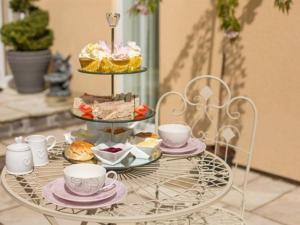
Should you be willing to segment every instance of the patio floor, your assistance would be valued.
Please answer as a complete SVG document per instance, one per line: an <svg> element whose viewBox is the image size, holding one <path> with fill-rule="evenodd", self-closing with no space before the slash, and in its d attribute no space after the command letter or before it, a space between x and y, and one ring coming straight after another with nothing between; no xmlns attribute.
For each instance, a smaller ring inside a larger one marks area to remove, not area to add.
<svg viewBox="0 0 300 225"><path fill-rule="evenodd" d="M295 225L300 224L300 186L284 181L281 179L276 179L254 172L250 172L247 196L247 204L246 221L248 225ZM8 196L0 184L0 225L25 225L40 224L38 225L48 224L47 220L41 215L18 204ZM78 129L80 126L75 126L69 127L62 129L56 129L40 132L40 134L49 135L53 135L57 137L58 141L63 141L63 135L66 130ZM222 205L227 208L236 208L237 202L237 198L233 193L229 193L221 202ZM8 139L0 142L0 156L4 155L6 145L14 141L12 139ZM78 222L59 220L60 224L79 224ZM238 175L243 173L236 173L235 180L240 180ZM0 166L3 165L3 156L2 158L2 163L0 160Z"/></svg>

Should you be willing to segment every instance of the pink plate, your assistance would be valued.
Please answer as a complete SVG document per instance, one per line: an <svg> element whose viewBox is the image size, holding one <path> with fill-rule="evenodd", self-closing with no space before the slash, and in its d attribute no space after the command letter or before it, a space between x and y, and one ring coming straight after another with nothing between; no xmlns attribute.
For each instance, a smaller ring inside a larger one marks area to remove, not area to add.
<svg viewBox="0 0 300 225"><path fill-rule="evenodd" d="M43 188L43 197L49 202L59 206L64 207L78 209L91 209L103 207L108 207L114 204L118 203L123 200L127 193L127 189L123 183L119 181L116 182L116 186L115 191L116 189L116 194L108 198L101 201L93 202L86 202L84 203L80 202L76 202L65 200L55 196L52 191L52 187L56 180L49 183L45 186Z"/></svg>
<svg viewBox="0 0 300 225"><path fill-rule="evenodd" d="M164 153L167 154L180 154L189 153L194 151L198 149L202 146L203 143L198 139L194 138L191 138L187 143L187 144L182 147L178 148L173 148L165 146L162 142L159 145L160 150Z"/></svg>
<svg viewBox="0 0 300 225"><path fill-rule="evenodd" d="M199 145L199 148L191 152L180 154L181 153L165 154L164 154L165 156L174 157L192 157L197 155L205 151L206 147L206 145L205 144L201 142L202 143L200 147Z"/></svg>
<svg viewBox="0 0 300 225"><path fill-rule="evenodd" d="M115 194L116 194L116 189L114 186L110 189L106 191L100 192L97 193L89 196L80 196L73 193L65 186L65 182L63 177L62 177L55 180L52 185L51 188L52 194L53 192L55 196L65 200L76 202L84 203L88 203L92 202L101 201L111 197ZM107 179L106 184L107 186L111 181L111 179Z"/></svg>

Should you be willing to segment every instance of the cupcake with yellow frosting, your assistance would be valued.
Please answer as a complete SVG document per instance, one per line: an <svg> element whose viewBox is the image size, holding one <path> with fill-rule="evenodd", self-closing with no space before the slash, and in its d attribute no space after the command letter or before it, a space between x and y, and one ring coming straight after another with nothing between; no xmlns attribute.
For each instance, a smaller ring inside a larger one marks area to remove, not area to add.
<svg viewBox="0 0 300 225"><path fill-rule="evenodd" d="M80 63L82 69L89 72L103 72L101 73L129 72L134 71L140 69L142 61L141 51L139 46L137 46L135 42L128 42L127 46L117 46L114 48L114 52L112 55L110 49L104 41L99 41L101 42L93 44L91 43L84 47L79 55L79 59Z"/></svg>
<svg viewBox="0 0 300 225"><path fill-rule="evenodd" d="M140 69L142 61L141 50L141 48L134 42L129 42L127 43L128 55L130 59L129 66L129 71L134 71Z"/></svg>
<svg viewBox="0 0 300 225"><path fill-rule="evenodd" d="M105 65L103 65L103 61L104 59L108 59L110 56L110 50L105 42L102 41L98 43L90 43L84 47L79 55L79 59L81 67L83 70L91 72L100 72L102 68L105 68Z"/></svg>

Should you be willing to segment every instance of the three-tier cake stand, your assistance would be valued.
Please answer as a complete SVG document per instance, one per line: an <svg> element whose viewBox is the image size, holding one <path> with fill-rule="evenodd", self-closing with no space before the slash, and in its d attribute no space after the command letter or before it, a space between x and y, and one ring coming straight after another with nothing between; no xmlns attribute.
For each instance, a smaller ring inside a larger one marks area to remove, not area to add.
<svg viewBox="0 0 300 225"><path fill-rule="evenodd" d="M103 119L93 118L83 116L84 114L78 109L72 108L72 114L76 117L87 122L88 131L95 132L99 131L105 128L109 127L111 131L110 139L104 141L112 142L112 137L114 134L114 130L119 126L127 127L131 128L134 127L127 124L137 123L151 118L155 116L155 111L149 108L145 115L141 118L140 116L136 117L136 113L133 109L133 114L132 118L123 118L107 120ZM98 72L92 72L81 69L77 70L81 73L85 74L89 74L101 76L105 75L110 76L111 80L111 96L114 97L116 93L115 88L115 76L120 75L139 74L147 71L147 67L142 67L139 69L134 71L124 72L112 72L108 73ZM155 150L148 160L142 161L132 161L132 166L121 166L117 165L113 167L107 166L106 165L106 169L121 170L137 166L147 165L145 164L151 163L157 160L161 157L161 151L158 149ZM114 52L115 32L114 32L120 18L120 14L116 13L107 13L106 16L108 24L111 29L111 49L112 53Z"/></svg>

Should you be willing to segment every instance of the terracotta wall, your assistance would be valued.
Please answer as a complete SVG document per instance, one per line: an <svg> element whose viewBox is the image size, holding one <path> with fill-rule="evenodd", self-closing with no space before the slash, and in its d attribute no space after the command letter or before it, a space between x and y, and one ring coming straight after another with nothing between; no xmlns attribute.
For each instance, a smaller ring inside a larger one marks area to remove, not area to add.
<svg viewBox="0 0 300 225"><path fill-rule="evenodd" d="M299 132L300 122L299 118L300 110L300 69L299 65L300 33L299 25L300 17L298 10L300 3L295 1L289 15L284 15L273 8L273 1L252 0L254 1L241 1L240 8L238 13L243 24L244 28L241 34L241 38L232 50L237 57L227 65L228 72L236 84L240 84L234 94L246 95L252 98L256 103L259 113L259 120L253 162L254 168L300 181L300 171L298 167L300 159L300 151ZM161 60L160 69L160 82L164 91L172 89L182 91L185 83L194 76L208 73L216 75L220 75L221 55L220 51L223 35L218 28L219 24L213 25L213 6L211 1L205 1L191 0L187 1L177 0L164 0L161 5L160 24L160 56ZM247 125L251 115L247 113L243 115L243 123ZM169 107L174 103L170 102L165 107ZM161 119L168 121L167 115ZM212 36L213 43L210 42Z"/></svg>

